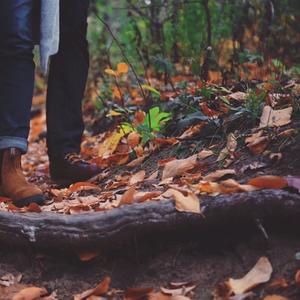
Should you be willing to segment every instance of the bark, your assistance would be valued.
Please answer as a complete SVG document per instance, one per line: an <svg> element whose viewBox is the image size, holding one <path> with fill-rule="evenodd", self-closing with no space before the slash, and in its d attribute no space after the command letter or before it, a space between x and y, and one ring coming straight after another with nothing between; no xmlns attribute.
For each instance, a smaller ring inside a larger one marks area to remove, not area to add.
<svg viewBox="0 0 300 300"><path fill-rule="evenodd" d="M0 212L0 245L33 245L39 248L73 249L95 247L108 247L122 245L130 240L142 237L146 238L148 234L157 237L166 237L173 232L179 237L191 232L195 232L195 238L199 237L201 231L210 232L213 228L222 231L230 227L235 231L243 231L249 224L253 226L258 218L262 224L291 224L294 228L298 228L300 223L300 195L278 190L265 190L257 192L207 197L201 200L203 215L178 212L175 208L172 200L151 201L141 204L135 204L124 206L120 208L105 212L99 212L76 215L62 215L55 213L24 213Z"/></svg>

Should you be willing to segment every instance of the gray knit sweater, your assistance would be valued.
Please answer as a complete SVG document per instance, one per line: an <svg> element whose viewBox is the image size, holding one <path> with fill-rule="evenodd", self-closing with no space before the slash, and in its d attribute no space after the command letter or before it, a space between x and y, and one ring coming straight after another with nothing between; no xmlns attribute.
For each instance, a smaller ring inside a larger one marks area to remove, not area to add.
<svg viewBox="0 0 300 300"><path fill-rule="evenodd" d="M40 62L42 70L46 75L47 72L49 59L51 55L57 53L59 45L59 0L41 0L41 28L40 33L41 31L40 42Z"/></svg>

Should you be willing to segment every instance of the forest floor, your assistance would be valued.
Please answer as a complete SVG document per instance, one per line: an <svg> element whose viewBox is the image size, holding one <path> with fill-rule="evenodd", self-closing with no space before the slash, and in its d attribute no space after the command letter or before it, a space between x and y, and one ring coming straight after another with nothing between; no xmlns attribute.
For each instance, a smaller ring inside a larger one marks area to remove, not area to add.
<svg viewBox="0 0 300 300"><path fill-rule="evenodd" d="M159 136L142 147L140 139L142 134L136 131L119 134L114 122L110 127L95 121L88 108L85 109L85 118L93 134L86 135L82 147L82 154L102 166L104 172L90 181L64 188L52 184L48 172L48 161L45 144L45 112L43 107L32 120L29 153L24 157L23 166L29 180L39 185L48 197L44 207L32 207L21 210L13 206L9 201L1 200L0 211L10 213L35 213L51 212L61 214L100 213L105 210L117 209L121 206L164 198L169 199L178 195L180 203L191 200L191 205L184 208L185 212L201 213L190 198L201 199L202 195L210 195L213 202L216 195L249 192L259 189L286 189L295 194L299 188L298 178L300 167L300 136L298 132L300 117L298 108L299 86L294 80L278 91L269 87L263 101L259 100L261 88L249 96L247 90L223 90L215 86L204 89L201 98L194 96L181 106L174 99L175 108L165 107L164 111L176 110L177 114L170 122L166 132L168 137ZM52 295L50 299L73 299L74 295L93 288L107 276L111 277L111 285L103 291L74 299L155 299L160 300L207 299L222 300L262 299L269 300L300 299L299 275L300 263L295 254L300 250L300 242L297 233L283 225L281 230L253 226L250 230L236 227L236 232L210 232L203 236L191 236L162 240L137 241L132 247L101 253L101 249L96 249L96 254L86 259L87 254L77 255L76 251L66 254L58 249L54 251L41 251L35 247L21 249L1 244L0 257L0 299L10 299L15 293L28 286L43 287ZM240 294L226 291L228 278L242 278L262 257L267 257L273 269L268 279L250 283ZM21 283L15 282L7 287L1 285L5 274L22 275ZM161 287L169 287L171 282L181 282L177 297L173 289L158 294ZM186 113L185 108L190 105L197 107L201 114ZM261 112L255 102L265 105ZM135 293L127 288L141 288ZM139 117L136 113L132 122L137 122ZM97 132L100 127L105 127L105 132ZM25 299L47 299L38 297Z"/></svg>

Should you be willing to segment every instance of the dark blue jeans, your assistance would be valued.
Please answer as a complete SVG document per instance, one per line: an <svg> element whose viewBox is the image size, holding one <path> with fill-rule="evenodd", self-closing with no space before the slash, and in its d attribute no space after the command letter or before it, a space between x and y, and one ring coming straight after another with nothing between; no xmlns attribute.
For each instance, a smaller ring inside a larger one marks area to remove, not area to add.
<svg viewBox="0 0 300 300"><path fill-rule="evenodd" d="M88 45L86 39L88 6L90 0L60 0L60 41L59 52L51 58L50 66L46 107L47 105L47 138L48 152L50 159L60 158L71 152L79 152L83 129L81 102L84 94L89 64ZM33 50L39 26L38 5L38 0L0 0L0 149L15 147L20 148L23 152L27 152L27 145L34 81L34 73Z"/></svg>

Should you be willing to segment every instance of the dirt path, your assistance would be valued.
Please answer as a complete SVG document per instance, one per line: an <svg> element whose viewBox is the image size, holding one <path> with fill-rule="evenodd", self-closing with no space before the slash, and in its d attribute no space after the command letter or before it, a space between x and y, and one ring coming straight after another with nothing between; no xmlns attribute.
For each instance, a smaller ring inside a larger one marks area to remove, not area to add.
<svg viewBox="0 0 300 300"><path fill-rule="evenodd" d="M235 243L225 236L221 244L216 240L209 242L201 240L196 242L172 243L167 245L157 244L151 249L150 245L136 245L133 252L123 248L122 253L106 255L101 255L94 260L86 263L81 262L74 256L66 255L56 252L51 255L38 253L29 249L11 254L12 249L0 250L0 277L6 273L23 274L23 283L46 287L50 291L57 291L59 299L72 299L73 294L81 292L94 286L106 275L112 276L112 287L124 289L130 287L152 287L156 289L173 281L195 281L198 286L196 290L194 299L204 300L211 299L211 293L215 285L229 277L237 278L244 276L263 254L269 258L274 268L273 279L282 277L290 281L300 266L300 262L295 259L295 254L300 248L300 241L297 237L277 234L271 236L270 241L266 244L261 235L245 236L243 242ZM300 290L293 289L281 292L291 299L300 299ZM254 299L260 299L266 292L259 288L255 291L258 296Z"/></svg>

